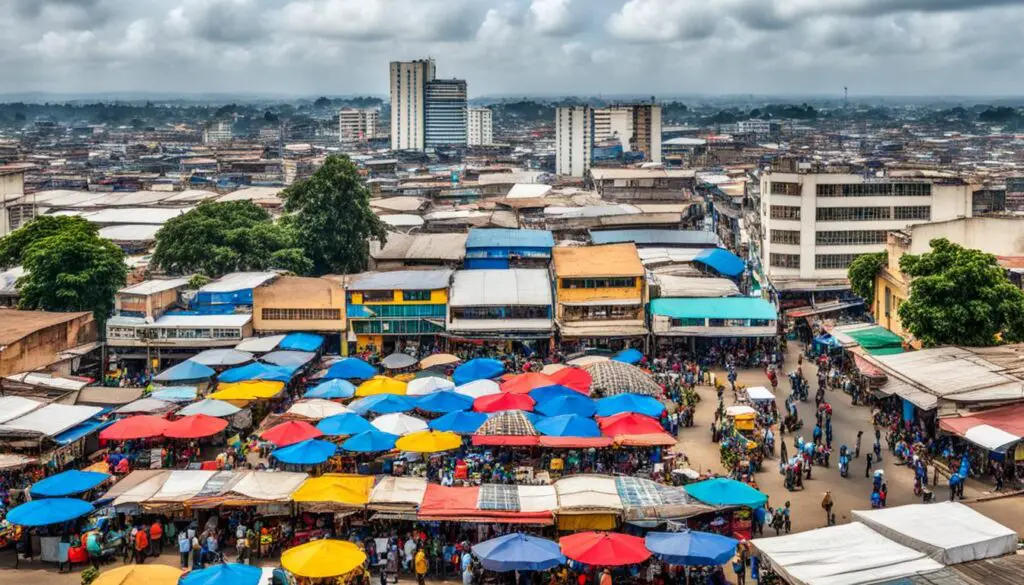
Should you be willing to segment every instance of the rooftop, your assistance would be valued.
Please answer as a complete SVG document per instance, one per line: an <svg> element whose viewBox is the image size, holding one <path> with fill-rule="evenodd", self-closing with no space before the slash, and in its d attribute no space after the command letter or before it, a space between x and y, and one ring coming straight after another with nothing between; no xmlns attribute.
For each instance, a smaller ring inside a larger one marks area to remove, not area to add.
<svg viewBox="0 0 1024 585"><path fill-rule="evenodd" d="M623 179L646 179L669 178L693 178L697 175L695 170L654 168L594 168L590 171L593 179L597 181Z"/></svg>
<svg viewBox="0 0 1024 585"><path fill-rule="evenodd" d="M453 270L445 269L437 269L435 270L407 270L388 272L370 272L349 276L347 289L354 291L393 290L435 290L448 288Z"/></svg>
<svg viewBox="0 0 1024 585"><path fill-rule="evenodd" d="M0 349L38 331L86 316L91 314L88 312L61 312L27 311L8 309L0 309Z"/></svg>
<svg viewBox="0 0 1024 585"><path fill-rule="evenodd" d="M236 272L225 275L219 279L204 286L199 289L200 292L230 292L240 290L251 289L261 285L277 277L277 273L273 272Z"/></svg>
<svg viewBox="0 0 1024 585"><path fill-rule="evenodd" d="M466 248L511 247L552 248L555 243L551 232L546 230L518 229L495 229L475 228L470 230L466 243Z"/></svg>
<svg viewBox="0 0 1024 585"><path fill-rule="evenodd" d="M630 243L582 247L560 247L553 249L552 254L555 273L558 278L587 277L643 277L644 271L635 245Z"/></svg>
<svg viewBox="0 0 1024 585"><path fill-rule="evenodd" d="M181 287L187 285L190 280L187 278L175 278L177 279L154 280L149 280L117 290L119 294L149 295Z"/></svg>
<svg viewBox="0 0 1024 585"><path fill-rule="evenodd" d="M590 232L591 241L595 244L605 244L631 242L639 245L698 247L716 247L720 245L720 240L714 232L697 230L641 229L627 229L625 230L603 230Z"/></svg>
<svg viewBox="0 0 1024 585"><path fill-rule="evenodd" d="M548 272L543 269L485 269L456 271L452 287L452 293L449 305L453 307L486 306L506 306L521 305L532 306L551 305L552 297Z"/></svg>

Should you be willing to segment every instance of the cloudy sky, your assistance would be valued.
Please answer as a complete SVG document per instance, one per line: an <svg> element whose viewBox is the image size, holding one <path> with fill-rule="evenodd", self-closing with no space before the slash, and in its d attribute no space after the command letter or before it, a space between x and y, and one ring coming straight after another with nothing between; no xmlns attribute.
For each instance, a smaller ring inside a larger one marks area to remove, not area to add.
<svg viewBox="0 0 1024 585"><path fill-rule="evenodd" d="M1024 93L1024 0L0 0L0 94L39 91L82 93L142 91L186 93L216 92L309 95L386 94L388 61L434 56L440 76L467 78L471 96L522 94L683 94L687 93L840 94L846 84L854 95L1016 95Z"/></svg>

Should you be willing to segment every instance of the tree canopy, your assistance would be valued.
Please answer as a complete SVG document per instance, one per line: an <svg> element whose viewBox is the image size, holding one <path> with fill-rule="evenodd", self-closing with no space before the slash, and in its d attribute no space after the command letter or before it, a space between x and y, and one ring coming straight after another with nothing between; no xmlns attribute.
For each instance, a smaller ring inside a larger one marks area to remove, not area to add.
<svg viewBox="0 0 1024 585"><path fill-rule="evenodd" d="M861 254L851 263L848 269L848 277L853 293L862 298L869 304L873 302L875 280L878 272L887 262L887 252Z"/></svg>
<svg viewBox="0 0 1024 585"><path fill-rule="evenodd" d="M67 231L77 230L85 233L94 235L98 233L97 227L80 217L74 216L49 216L45 215L35 219L9 235L0 239L0 266L8 268L21 264L23 255L27 248L39 240Z"/></svg>
<svg viewBox="0 0 1024 585"><path fill-rule="evenodd" d="M911 293L909 299L900 305L898 313L904 327L927 346L954 344L970 346L987 346L1002 341L1015 342L1024 340L1024 292L1009 281L993 255L954 244L944 238L930 241L931 251L920 255L903 255L900 260L900 269L911 278Z"/></svg>
<svg viewBox="0 0 1024 585"><path fill-rule="evenodd" d="M344 156L332 155L326 158L324 164L310 177L295 183L282 193L286 211L290 213L298 236L306 255L313 262L313 274L335 273L344 274L363 271L367 268L369 257L369 239L375 239L383 243L387 236L385 226L369 207L370 193L351 160Z"/></svg>

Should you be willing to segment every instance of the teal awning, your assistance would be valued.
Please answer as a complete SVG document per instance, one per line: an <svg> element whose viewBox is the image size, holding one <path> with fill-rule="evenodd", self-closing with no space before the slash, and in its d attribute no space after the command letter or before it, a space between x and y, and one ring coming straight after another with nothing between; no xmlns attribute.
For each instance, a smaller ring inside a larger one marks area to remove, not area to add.
<svg viewBox="0 0 1024 585"><path fill-rule="evenodd" d="M679 319L741 319L764 320L777 320L778 316L776 308L768 302L760 298L740 297L728 297L724 298L667 298L651 300L650 308L651 314Z"/></svg>
<svg viewBox="0 0 1024 585"><path fill-rule="evenodd" d="M870 355L890 355L903 353L902 338L881 326L876 326L847 332L846 334L855 341Z"/></svg>

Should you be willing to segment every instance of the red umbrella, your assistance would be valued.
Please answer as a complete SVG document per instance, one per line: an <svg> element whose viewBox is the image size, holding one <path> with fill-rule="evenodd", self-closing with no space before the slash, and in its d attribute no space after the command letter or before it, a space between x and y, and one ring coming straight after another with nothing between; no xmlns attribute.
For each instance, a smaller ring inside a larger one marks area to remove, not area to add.
<svg viewBox="0 0 1024 585"><path fill-rule="evenodd" d="M527 394L500 393L480 397L475 399L473 403L473 410L479 412L496 412L510 410L515 410L532 411L536 403L534 399Z"/></svg>
<svg viewBox="0 0 1024 585"><path fill-rule="evenodd" d="M567 367L557 371L549 376L555 383L572 389L580 392L589 396L592 378L588 372L580 368L572 367Z"/></svg>
<svg viewBox="0 0 1024 585"><path fill-rule="evenodd" d="M196 439L210 436L222 431L227 427L228 421L223 419L201 414L197 414L182 418L169 424L164 431L164 436L171 438L186 439Z"/></svg>
<svg viewBox="0 0 1024 585"><path fill-rule="evenodd" d="M166 419L155 416L145 415L137 415L118 420L100 432L100 439L107 440L131 440L155 437L162 435L169 423Z"/></svg>
<svg viewBox="0 0 1024 585"><path fill-rule="evenodd" d="M627 412L608 417L598 419L601 432L606 436L631 435L662 434L665 430L658 420L645 415Z"/></svg>
<svg viewBox="0 0 1024 585"><path fill-rule="evenodd" d="M282 447L310 439L322 436L323 433L317 428L305 421L289 421L275 426L262 433L262 438L273 443L278 447Z"/></svg>
<svg viewBox="0 0 1024 585"><path fill-rule="evenodd" d="M505 392L520 394L525 394L537 388L547 386L555 385L556 383L550 376L540 373L530 372L511 377L501 384L500 389Z"/></svg>
<svg viewBox="0 0 1024 585"><path fill-rule="evenodd" d="M606 532L581 532L564 537L559 540L562 552L567 558L589 565L608 566L620 566L640 563L648 559L652 554L646 547L643 538L620 533Z"/></svg>

